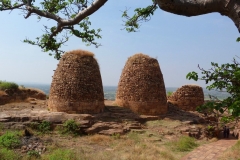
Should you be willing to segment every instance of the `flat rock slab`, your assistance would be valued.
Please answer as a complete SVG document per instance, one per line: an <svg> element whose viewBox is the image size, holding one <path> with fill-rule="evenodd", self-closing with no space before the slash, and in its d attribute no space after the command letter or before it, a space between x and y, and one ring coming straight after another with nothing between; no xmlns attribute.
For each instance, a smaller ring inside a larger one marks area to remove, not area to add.
<svg viewBox="0 0 240 160"><path fill-rule="evenodd" d="M94 116L86 114L69 114L61 112L52 112L41 110L24 110L26 111L20 110L22 111L10 111L0 112L0 122L12 121L14 122L33 121L42 121L44 120L49 121L53 123L62 123L67 120L69 119L80 120L87 120L94 119Z"/></svg>
<svg viewBox="0 0 240 160"><path fill-rule="evenodd" d="M137 129L142 130L142 123L143 123L149 120L156 120L161 118L157 116L152 116L138 115L134 113L130 110L125 108L114 106L107 106L105 112L97 114L69 114L62 112L52 112L48 111L46 106L41 108L37 106L33 108L31 107L22 108L18 110L10 109L5 110L0 113L0 122L2 122L6 128L17 128L21 129L26 125L33 122L40 123L43 121L48 121L55 125L59 125L63 124L67 120L72 119L79 123L82 132L86 134L102 134L106 135L123 134L132 130L133 129ZM14 107L18 107L17 104L9 104L9 106Z"/></svg>

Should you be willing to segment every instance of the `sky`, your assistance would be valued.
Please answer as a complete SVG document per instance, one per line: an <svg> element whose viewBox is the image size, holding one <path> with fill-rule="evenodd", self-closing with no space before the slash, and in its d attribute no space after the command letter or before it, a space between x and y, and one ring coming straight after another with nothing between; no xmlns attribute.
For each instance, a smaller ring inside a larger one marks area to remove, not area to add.
<svg viewBox="0 0 240 160"><path fill-rule="evenodd" d="M71 37L70 39L62 49L68 51L78 49L83 49L93 52L99 64L103 83L104 86L117 86L121 75L122 70L128 58L137 53L142 53L157 59L160 65L166 87L180 87L187 84L197 84L205 88L206 84L202 81L191 81L186 79L187 73L193 71L200 72L198 68L198 64L203 68L208 69L211 67L210 62L216 62L220 64L226 63L230 63L234 57L239 55L240 49L240 45L236 40L239 35L238 31L234 24L228 17L215 13L192 17L186 17L172 14L158 9L149 22L142 23L139 31L135 33L127 33L123 28L122 10L123 12L127 7L130 11L137 7L143 7L151 3L151 0L138 0L137 5L135 0L122 0L120 1L110 0L101 8L90 17L93 29L102 28L102 38L97 41L103 45L101 47L87 46L79 38ZM21 42L26 38L33 39L39 36L43 33L43 24L51 26L56 23L49 20L41 20L39 23L35 15L25 20L21 11L0 12L1 25L0 26L0 80L4 80L19 83L27 83L50 84L55 70L59 61L50 56L46 53L42 52L40 48Z"/></svg>

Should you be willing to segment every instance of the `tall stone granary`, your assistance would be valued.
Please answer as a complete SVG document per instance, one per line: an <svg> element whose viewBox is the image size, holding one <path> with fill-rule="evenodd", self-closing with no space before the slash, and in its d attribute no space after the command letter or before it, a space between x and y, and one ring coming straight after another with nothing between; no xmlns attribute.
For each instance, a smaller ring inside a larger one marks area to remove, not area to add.
<svg viewBox="0 0 240 160"><path fill-rule="evenodd" d="M150 115L156 115L165 114L167 111L167 104L166 91L163 76L159 64L157 60L146 55L140 53L134 55L128 59L125 65L120 78L116 95L116 103L120 106L124 107L129 108L134 112L139 114Z"/></svg>
<svg viewBox="0 0 240 160"><path fill-rule="evenodd" d="M185 85L180 88L179 88L174 92L173 92L171 96L168 97L168 101L173 104L178 106L181 109L187 111L195 111L197 107L203 104L204 104L204 95L202 87L201 87L197 85Z"/></svg>
<svg viewBox="0 0 240 160"><path fill-rule="evenodd" d="M51 111L71 113L98 113L103 111L104 107L104 98L102 82L98 63L94 57L94 54L90 52L82 50L74 50L65 53L60 60L57 68L54 74L53 79L51 85L48 103L48 107Z"/></svg>

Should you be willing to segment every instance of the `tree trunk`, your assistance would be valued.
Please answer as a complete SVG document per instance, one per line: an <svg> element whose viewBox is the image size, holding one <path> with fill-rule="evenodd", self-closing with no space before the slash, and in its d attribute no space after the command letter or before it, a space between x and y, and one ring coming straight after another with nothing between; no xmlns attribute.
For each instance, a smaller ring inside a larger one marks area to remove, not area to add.
<svg viewBox="0 0 240 160"><path fill-rule="evenodd" d="M239 31L240 33L240 1L238 0L156 0L156 1L161 9L168 12L180 15L191 16L195 16L209 13L216 12L220 13L222 15L228 16L235 24Z"/></svg>

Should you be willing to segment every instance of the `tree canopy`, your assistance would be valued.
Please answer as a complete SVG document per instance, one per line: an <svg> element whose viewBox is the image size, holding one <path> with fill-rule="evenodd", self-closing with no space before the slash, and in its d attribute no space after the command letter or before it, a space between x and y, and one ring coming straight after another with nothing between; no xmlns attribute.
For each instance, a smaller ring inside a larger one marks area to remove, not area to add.
<svg viewBox="0 0 240 160"><path fill-rule="evenodd" d="M228 63L220 65L217 63L212 62L211 64L212 68L208 69L209 70L204 69L199 66L199 68L201 71L202 75L201 77L195 72L194 71L187 74L186 78L188 79L192 79L196 81L198 80L202 80L206 82L206 84L211 84L206 88L210 90L215 90L221 92L228 92L229 96L224 99L220 100L216 97L210 95L210 101L209 101L203 105L198 108L198 111L203 112L207 110L211 113L215 113L219 118L221 117L223 121L227 121L233 119L234 119L238 120L240 116L240 80L239 82L240 76L240 63L234 58L232 63Z"/></svg>
<svg viewBox="0 0 240 160"><path fill-rule="evenodd" d="M62 45L67 42L70 36L75 36L79 38L88 45L101 46L96 40L102 37L100 36L101 29L90 29L91 22L89 16L93 14L102 7L108 0L44 0L39 1L31 0L0 0L0 11L15 10L20 10L25 16L25 20L31 16L36 16L40 20L43 18L50 19L56 22L56 26L48 26L47 23L44 27L44 33L40 37L36 37L36 40L25 39L23 42L39 46L43 52L49 52L50 55L54 54L56 59L59 59L64 51L60 49ZM195 16L209 13L216 12L229 17L235 24L239 31L240 29L240 0L197 0L193 1L189 0L149 0L149 5L142 8L136 8L133 15L129 15L126 9L121 16L125 19L125 29L129 32L134 32L138 30L140 26L139 23L149 21L154 12L159 8L165 11L180 15L189 16Z"/></svg>

